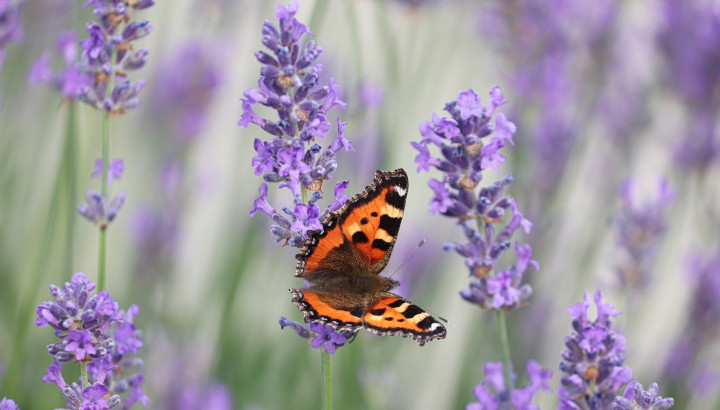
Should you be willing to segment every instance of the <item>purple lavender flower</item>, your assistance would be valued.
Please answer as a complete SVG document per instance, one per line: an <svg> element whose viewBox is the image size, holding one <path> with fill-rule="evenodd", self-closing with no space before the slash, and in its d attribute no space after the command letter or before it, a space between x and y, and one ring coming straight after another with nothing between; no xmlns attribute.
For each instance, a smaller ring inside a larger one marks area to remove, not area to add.
<svg viewBox="0 0 720 410"><path fill-rule="evenodd" d="M306 325L281 317L279 321L281 328L289 327L300 337L309 340L312 347L316 349L323 348L330 354L334 354L337 348L346 344L348 340L352 340L357 332L349 331L336 331L332 326L319 323L310 323L309 327Z"/></svg>
<svg viewBox="0 0 720 410"><path fill-rule="evenodd" d="M197 139L208 123L208 114L213 100L223 82L224 74L218 56L210 46L194 41L184 45L162 61L153 82L155 86L153 110L156 118L173 128L173 134L177 136L182 143L188 143Z"/></svg>
<svg viewBox="0 0 720 410"><path fill-rule="evenodd" d="M674 403L674 398L664 398L658 395L658 387L657 383L652 383L646 392L640 383L636 381L632 381L627 386L623 395L616 397L612 407L613 410L664 410L673 407Z"/></svg>
<svg viewBox="0 0 720 410"><path fill-rule="evenodd" d="M278 242L283 240L293 246L300 246L309 229L321 229L321 221L325 215L315 211L314 202L318 200L324 180L330 180L337 167L336 155L340 150L355 151L344 135L345 123L337 119L337 137L325 148L315 141L323 139L331 127L327 114L335 105L345 109L346 104L339 99L339 88L331 78L328 85L320 85L321 64L313 64L323 49L312 40L305 40L306 35L313 36L309 29L294 17L300 4L296 0L287 7L277 6L276 16L279 21L279 28L266 21L262 27L262 41L272 54L260 50L254 55L262 65L258 87L247 90L242 98L243 114L238 124L245 127L254 124L260 127L272 137L268 142L255 138L254 147L257 153L252 162L256 175L261 175L267 183L280 183L279 187L288 189L292 195L295 208L290 212L271 211L267 201L267 188L261 188L261 197L256 200L251 216L262 210L272 218L276 225L271 225L271 231ZM257 103L277 111L277 121L264 118L256 113L253 108ZM309 190L318 194L304 201L304 193ZM345 195L335 189L336 199Z"/></svg>
<svg viewBox="0 0 720 410"><path fill-rule="evenodd" d="M684 137L675 145L675 161L681 168L704 170L712 162L717 160L720 150L717 127L717 114L720 110L720 105L715 92L720 86L720 72L717 68L717 62L720 57L720 19L713 3L693 2L677 2L666 0L662 2L662 21L658 36L658 41L664 55L667 66L665 79L668 86L687 102L687 130L680 134Z"/></svg>
<svg viewBox="0 0 720 410"><path fill-rule="evenodd" d="M64 68L56 73L50 68L50 62L51 54L46 52L34 63L28 75L28 81L32 84L45 83L50 85L60 92L63 98L70 99L77 99L84 88L92 85L94 79L92 74L81 70L76 67L77 56L78 52L78 45L75 32L61 32L58 36L56 43L58 51L62 54L64 62Z"/></svg>
<svg viewBox="0 0 720 410"><path fill-rule="evenodd" d="M563 360L560 365L560 370L567 375L561 378L561 387L557 390L560 397L559 410L570 409L606 409L612 404L620 388L632 379L632 370L628 367L623 366L625 351L625 341L623 336L611 330L610 318L621 314L609 304L603 301L599 290L593 298L597 307L597 319L591 322L586 314L591 303L589 294L585 294L584 300L567 309L571 315L574 332L564 338L567 349L561 353Z"/></svg>
<svg viewBox="0 0 720 410"><path fill-rule="evenodd" d="M665 210L672 201L674 195L666 180L659 181L657 197L654 201L638 204L634 197L634 185L632 180L626 180L621 184L620 195L623 205L622 215L617 222L617 241L624 253L622 263L616 268L621 284L631 289L639 289L645 287L652 278L652 266L655 260L660 242L666 229Z"/></svg>
<svg viewBox="0 0 720 410"><path fill-rule="evenodd" d="M486 379L480 384L476 386L473 392L478 402L469 403L466 407L467 410L498 409L539 410L537 405L532 404L532 400L535 394L540 390L551 391L548 383L552 377L552 372L543 368L536 362L530 359L526 366L529 381L528 385L522 388L506 388L503 373L503 362L485 362L484 369ZM513 380L517 379L514 372Z"/></svg>
<svg viewBox="0 0 720 410"><path fill-rule="evenodd" d="M432 166L443 173L442 180L432 178L428 183L434 194L430 202L429 214L439 214L458 219L467 239L468 243L445 243L445 251L453 250L463 257L473 279L468 289L460 293L464 299L485 309L511 310L520 307L531 294L531 286L520 283L528 266L533 266L537 271L539 264L531 258L532 251L529 245L520 246L516 240L515 251L520 259L516 265L495 273L495 264L502 253L511 247L511 238L514 232L521 227L528 233L532 225L519 210L516 201L510 196L502 196L503 187L513 181L510 175L476 192L476 188L483 177L483 171L489 168L497 171L497 165L506 159L499 151L508 143L513 144L512 138L517 128L502 113L495 115L495 109L507 103L499 87L491 89L488 107L483 106L480 98L474 90L460 92L456 100L446 104L445 109L451 117L440 117L434 113L431 122L424 122L418 127L423 140L410 143L419 152L414 161L418 164L418 171L427 170ZM435 158L429 150L433 145L439 149L441 155ZM506 225L496 233L499 224L507 220Z"/></svg>
<svg viewBox="0 0 720 410"><path fill-rule="evenodd" d="M86 204L80 205L77 209L78 213L101 228L105 228L116 218L126 199L127 193L123 190L111 199L103 196L100 192L90 189L86 190ZM110 162L108 170L108 192L110 189L112 180L120 178L124 170L124 163L122 159L115 159ZM103 162L101 158L95 161L95 170L90 176L101 178Z"/></svg>
<svg viewBox="0 0 720 410"><path fill-rule="evenodd" d="M2 67L5 55L5 49L9 43L13 43L20 42L23 38L24 35L20 20L20 15L21 3L16 3L11 0L0 0L0 68Z"/></svg>
<svg viewBox="0 0 720 410"><path fill-rule="evenodd" d="M37 307L36 325L43 327L49 325L55 329L55 335L61 340L46 347L54 359L42 381L56 384L67 401L69 407L76 409L100 409L111 408L122 402L119 395L129 392L121 408L129 408L139 400L144 406L150 401L141 389L142 375L132 373L142 367L142 359L129 357L129 353L137 353L142 345L140 331L136 329L133 320L139 309L134 305L127 311L119 311L117 305L107 291L91 294L97 286L82 273L77 273L61 289L51 284L50 289L54 300L44 302ZM62 375L62 364L72 361L87 366L91 384L83 387L75 383L68 385ZM114 392L109 398L107 392Z"/></svg>
<svg viewBox="0 0 720 410"><path fill-rule="evenodd" d="M127 73L142 68L146 63L148 51L144 49L135 49L133 43L149 34L153 29L147 20L133 21L130 15L132 11L148 8L154 4L154 0L133 1L125 0L88 0L83 7L93 6L93 12L98 21L87 22L86 27L89 37L80 41L81 51L81 60L75 64L75 69L90 75L94 80L89 84L83 84L76 96L80 100L95 108L115 114L122 114L125 110L137 107L140 101L138 96L145 83L142 79L132 84Z"/></svg>
<svg viewBox="0 0 720 410"><path fill-rule="evenodd" d="M20 410L19 406L11 399L8 399L4 397L3 398L0 402L0 410Z"/></svg>

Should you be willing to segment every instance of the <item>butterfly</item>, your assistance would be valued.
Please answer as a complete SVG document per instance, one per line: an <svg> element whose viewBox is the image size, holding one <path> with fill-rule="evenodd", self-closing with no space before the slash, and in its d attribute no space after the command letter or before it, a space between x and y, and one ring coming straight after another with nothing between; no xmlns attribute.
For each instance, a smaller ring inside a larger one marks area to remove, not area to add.
<svg viewBox="0 0 720 410"><path fill-rule="evenodd" d="M391 172L377 171L373 183L347 201L343 207L327 215L323 223L323 231L310 231L297 257L296 277L305 279L311 285L306 289L290 289L294 302L304 314L305 321L325 323L340 331L355 333L361 328L380 335L396 335L413 338L421 345L430 340L443 338L447 335L445 327L420 307L389 291L399 285L398 281L379 275L387 264L398 234L404 211L409 185L407 174L402 168Z"/></svg>

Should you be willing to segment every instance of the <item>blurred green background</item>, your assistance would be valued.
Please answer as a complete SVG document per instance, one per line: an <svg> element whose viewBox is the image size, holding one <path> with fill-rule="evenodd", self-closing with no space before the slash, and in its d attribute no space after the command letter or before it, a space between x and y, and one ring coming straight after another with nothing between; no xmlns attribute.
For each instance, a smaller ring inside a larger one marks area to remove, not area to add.
<svg viewBox="0 0 720 410"><path fill-rule="evenodd" d="M487 91L499 84L509 103L500 108L518 127L514 145L503 149L508 161L497 175L487 172L483 185L512 172L516 181L508 187L535 229L518 239L531 245L542 269L525 275L535 291L528 306L509 315L513 360L521 381L528 358L553 371L552 393L540 392L535 401L543 408L555 408L563 337L572 331L566 308L597 289L623 314L614 321L627 340L627 364L641 383L660 382L660 395L676 395L677 408L714 409L720 407L716 382L700 394L662 378L666 359L675 341L692 319L688 308L694 299L687 259L692 253L717 254L720 219L717 158L682 166L674 157L677 144L692 143L695 105L672 84L676 68L659 38L666 26L662 1L572 5L554 0L538 6L536 13L523 14L528 2L514 1L301 1L297 18L311 28L323 50L319 61L340 86L349 108L331 112L348 122L347 134L357 152L340 154L335 181L350 179L350 196L370 184L375 169L405 168L410 176L409 201L389 271L394 270L422 238L427 243L395 275L412 298L447 320L448 338L419 347L411 340L362 333L333 357L335 408L457 409L474 400L471 389L483 379L483 362L501 360L493 315L461 301L458 293L469 281L461 257L442 251L443 242L463 241L462 231L451 219L428 215L429 179L440 174L417 173L411 141L419 140L418 126L464 90L474 88L487 102ZM140 107L112 120L111 157L125 159L125 173L112 189L128 191L128 201L109 230L108 289L122 309L139 304L138 327L144 332L145 390L152 400L149 408L181 408L178 397L228 395L235 409L319 408L320 399L320 354L291 332L279 328L278 317L302 318L286 289L303 285L294 275L296 249L273 244L265 215L248 216L260 182L250 165L253 139L266 137L257 127L239 128L242 92L257 85L260 65L252 55L259 48L263 20L275 22L273 2L164 0L136 16L150 20L155 30L140 43L150 51L150 63L133 77L147 79ZM76 105L77 133L66 137L69 107L49 86L28 86L27 74L36 58L53 47L59 31L82 27L91 16L76 0L25 1L22 11L23 41L8 45L0 79L0 394L14 399L22 409L56 408L65 404L56 387L41 381L51 360L44 346L54 341L50 329L34 327L35 306L49 298L48 285L66 283L79 270L96 280L98 230L75 212L87 188L99 189L99 180L88 178L100 153L101 114L81 104ZM616 270L623 262L615 224L622 212L618 186L626 178L635 178L639 204L653 199L658 178L668 178L676 198L664 216L668 226L651 267L655 278L645 290L633 292L618 285ZM162 82L175 75L199 86L188 95L163 95ZM191 137L181 137L185 103L207 120ZM716 338L694 358L719 370L720 350ZM718 6L699 1L689 3L717 21ZM710 109L711 137L717 147L717 111ZM200 52L197 59L179 55L190 43ZM287 198L271 191L271 204L286 204ZM381 101L367 101L372 90L382 93ZM535 135L541 131L557 136L542 141ZM701 69L720 71L719 61ZM554 67L546 58L559 55Z"/></svg>

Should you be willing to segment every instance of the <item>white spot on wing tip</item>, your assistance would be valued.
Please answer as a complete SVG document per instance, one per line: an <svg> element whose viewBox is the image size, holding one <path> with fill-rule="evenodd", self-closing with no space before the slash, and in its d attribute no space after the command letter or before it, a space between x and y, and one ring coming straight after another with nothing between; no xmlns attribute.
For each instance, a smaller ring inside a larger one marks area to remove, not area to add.
<svg viewBox="0 0 720 410"><path fill-rule="evenodd" d="M433 323L430 327L430 331L435 331L437 329L442 327L442 325L441 324L436 322L437 323Z"/></svg>
<svg viewBox="0 0 720 410"><path fill-rule="evenodd" d="M399 186L394 186L394 188L398 194L402 197L406 196L407 192L407 189L403 188Z"/></svg>

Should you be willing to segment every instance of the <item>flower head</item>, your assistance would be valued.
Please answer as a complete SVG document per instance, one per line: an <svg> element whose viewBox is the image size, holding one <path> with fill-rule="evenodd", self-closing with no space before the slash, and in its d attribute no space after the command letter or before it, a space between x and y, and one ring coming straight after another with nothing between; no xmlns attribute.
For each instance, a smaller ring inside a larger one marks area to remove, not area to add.
<svg viewBox="0 0 720 410"><path fill-rule="evenodd" d="M24 36L20 18L21 3L8 0L0 0L0 67L2 67L5 54L5 49L9 43L13 43L20 42Z"/></svg>
<svg viewBox="0 0 720 410"><path fill-rule="evenodd" d="M90 189L86 190L86 203L77 207L78 213L101 228L105 227L111 223L117 216L125 202L127 195L126 191L122 191L110 199L109 197L104 197L100 192ZM114 159L109 163L107 175L107 186L109 191L113 180L120 178L124 170L124 161L121 159ZM101 158L95 161L95 169L90 177L102 177L103 169L103 162Z"/></svg>
<svg viewBox="0 0 720 410"><path fill-rule="evenodd" d="M657 383L652 383L646 392L640 383L636 381L632 381L627 386L623 395L616 398L612 406L612 410L664 410L673 407L674 403L674 398L664 398L658 395L658 387Z"/></svg>
<svg viewBox="0 0 720 410"><path fill-rule="evenodd" d="M149 400L141 389L142 375L134 372L142 367L142 360L129 355L138 352L142 345L141 332L134 326L134 318L140 309L134 305L126 311L118 310L118 306L106 290L93 295L96 285L81 273L75 273L70 283L65 283L62 289L54 285L49 286L54 300L44 302L38 306L36 324L42 327L51 325L60 341L47 346L47 351L55 357L42 380L47 383L54 383L60 390L72 409L102 409L111 408L120 402L120 394L128 393L125 402L125 408L129 408L135 400L147 404ZM62 363L81 363L87 366L90 384L84 387L75 383L67 384L62 375Z"/></svg>
<svg viewBox="0 0 720 410"><path fill-rule="evenodd" d="M611 330L611 318L620 314L609 304L603 301L599 290L593 298L597 307L597 317L593 322L588 318L587 311L591 304L589 294L585 294L584 300L566 309L571 315L574 332L565 338L566 350L562 352L563 360L560 365L560 370L566 375L561 378L561 387L557 390L561 400L558 409L571 409L584 408L594 410L608 408L613 402L620 388L632 379L632 369L623 366L625 351L624 337Z"/></svg>
<svg viewBox="0 0 720 410"><path fill-rule="evenodd" d="M140 103L139 94L145 84L145 80L139 80L134 83L130 81L128 73L142 68L147 62L148 50L135 48L134 43L152 32L152 27L147 20L135 21L131 18L131 12L151 7L155 0L130 1L126 0L88 0L83 7L93 6L93 13L97 20L85 23L88 37L80 41L81 60L71 65L74 69L85 74L86 78L92 78L91 82L84 81L72 90L72 97L80 100L97 109L120 115L126 110L137 107Z"/></svg>
<svg viewBox="0 0 720 410"><path fill-rule="evenodd" d="M623 263L617 267L617 273L622 284L632 289L637 289L646 286L652 278L652 266L655 260L660 242L666 229L665 211L673 199L673 193L664 179L658 183L658 192L654 201L648 201L642 204L637 204L634 195L634 185L632 180L625 180L620 187L620 195L623 202L622 216L617 220L617 241L624 252Z"/></svg>
<svg viewBox="0 0 720 410"><path fill-rule="evenodd" d="M332 326L317 322L310 323L309 326L281 317L279 321L281 328L290 327L300 338L308 339L312 347L316 349L323 348L330 354L334 354L338 347L345 345L348 340L352 340L356 332L348 331L336 331Z"/></svg>
<svg viewBox="0 0 720 410"><path fill-rule="evenodd" d="M486 379L480 384L476 386L473 392L478 402L469 403L466 407L467 410L499 409L539 410L538 406L532 403L533 396L540 390L551 391L548 383L552 377L552 372L543 368L533 360L529 360L526 366L529 382L527 386L520 388L512 387L508 389L505 385L502 362L485 362L484 369ZM516 379L515 373L511 378Z"/></svg>
<svg viewBox="0 0 720 410"><path fill-rule="evenodd" d="M495 270L496 263L500 256L512 246L511 238L517 229L522 228L528 233L532 225L522 214L514 198L502 195L504 187L512 182L512 177L508 176L484 188L478 188L486 169L498 170L497 166L506 160L499 152L508 143L513 144L512 137L517 128L501 113L495 114L496 108L506 103L499 87L494 87L490 92L490 102L487 107L482 105L480 96L473 90L460 92L456 100L446 104L445 109L451 116L443 117L433 114L431 121L423 122L419 128L422 140L410 144L419 152L414 161L418 164L418 171L434 168L442 172L442 179L431 178L428 183L434 195L430 202L429 213L457 219L468 242L446 243L443 248L447 251L454 251L464 258L472 279L468 289L460 293L464 299L485 309L512 310L522 306L532 292L530 286L521 282L528 265L539 269L538 263L531 259L532 250L529 245L521 245L515 240L515 249L519 263L503 270ZM435 147L441 154L436 157L431 152L430 147ZM494 115L495 125L491 121Z"/></svg>
<svg viewBox="0 0 720 410"><path fill-rule="evenodd" d="M237 124L246 127L253 123L269 134L270 140L255 139L254 146L257 155L252 159L255 175L262 176L266 183L279 183L279 188L287 188L292 197L293 207L291 212L273 210L267 201L267 186L261 188L261 195L255 202L251 217L259 210L271 217L275 223L270 228L277 242L284 241L293 246L300 246L310 230L322 229L321 221L324 215L314 203L321 198L323 182L330 179L337 168L336 157L339 151L353 151L352 143L344 136L345 123L337 118L337 136L323 147L321 141L332 128L327 113L335 106L345 108L346 104L339 99L340 89L332 78L326 86L320 83L322 65L314 63L323 49L306 36L313 36L309 28L295 18L299 5L297 0L287 7L277 6L276 11L278 26L266 21L262 30L262 42L269 51L258 51L254 55L262 65L258 88L247 89L242 99L243 115ZM257 105L268 107L277 113L276 119L264 118L254 110ZM344 197L336 191L336 199L330 207L338 209L337 199ZM304 191L315 191L311 198L305 199Z"/></svg>
<svg viewBox="0 0 720 410"><path fill-rule="evenodd" d="M4 396L0 402L0 410L20 410L19 406L11 399L6 399Z"/></svg>

